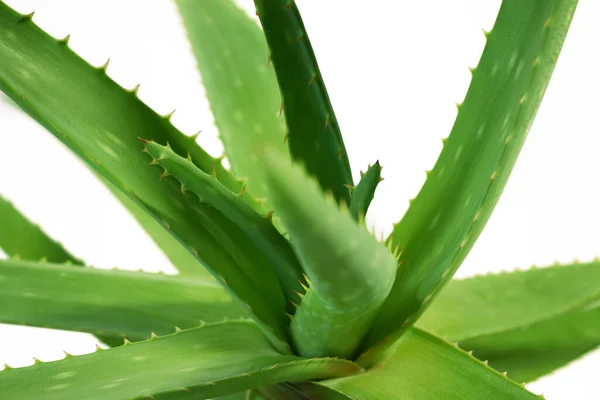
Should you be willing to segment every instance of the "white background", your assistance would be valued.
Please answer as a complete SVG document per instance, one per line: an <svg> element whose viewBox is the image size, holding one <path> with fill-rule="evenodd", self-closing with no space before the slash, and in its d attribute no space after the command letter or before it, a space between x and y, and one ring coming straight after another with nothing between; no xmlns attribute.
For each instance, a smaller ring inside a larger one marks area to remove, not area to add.
<svg viewBox="0 0 600 400"><path fill-rule="evenodd" d="M467 67L476 65L485 42L481 29L491 29L501 1L459 0L399 1L297 0L310 36L342 128L355 175L379 158L385 177L370 211L370 223L385 232L400 218L425 179L425 170L432 167L456 114L455 103L462 101L471 77ZM600 123L597 117L600 112L600 1L582 0L543 104L499 205L457 276L561 262L590 260L600 253L600 156ZM127 89L141 82L140 97L161 114L177 108L173 123L188 134L202 129L200 143L216 156L221 150L193 60L173 4L166 0L6 0L21 13L36 10L34 21L57 38L71 33L70 45L93 65L101 65L111 56L108 74ZM15 202L18 207L74 253L94 266L173 271L166 259L104 187L58 141L13 107L0 101L0 193ZM82 334L0 325L0 361L15 366L30 365L34 356L46 361L61 358L63 350L77 355L95 350L93 337ZM529 386L535 393L545 393L548 400L600 399L600 352L596 352ZM252 0L240 2L252 13Z"/></svg>

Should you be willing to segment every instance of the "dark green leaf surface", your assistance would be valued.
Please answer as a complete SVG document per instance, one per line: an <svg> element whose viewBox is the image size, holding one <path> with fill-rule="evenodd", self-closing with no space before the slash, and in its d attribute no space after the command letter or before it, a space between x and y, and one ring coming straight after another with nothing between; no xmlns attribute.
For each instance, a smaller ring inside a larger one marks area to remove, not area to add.
<svg viewBox="0 0 600 400"><path fill-rule="evenodd" d="M285 323L283 295L279 299L266 297L263 288L269 271L260 252L250 243L239 240L238 229L226 215L217 216L216 210L209 210L196 200L181 193L179 184L172 181L161 181L159 168L147 166L148 158L141 150L143 146L137 138L142 137L171 145L175 152L184 156L189 153L194 163L206 172L213 172L229 188L233 187L230 174L215 160L197 146L194 139L184 136L172 126L167 117L160 117L137 98L134 92L127 92L110 79L103 68L95 69L70 50L66 42L57 41L35 26L29 17L18 14L4 4L0 4L0 88L20 106L104 177L140 205L168 230L218 278L245 307L249 307L268 335L272 330L282 339ZM240 270L254 279L240 279ZM213 219L207 219L205 213L213 213ZM216 218L221 218L217 224L213 223Z"/></svg>
<svg viewBox="0 0 600 400"><path fill-rule="evenodd" d="M600 345L600 262L558 266L451 281L417 323L418 326L459 343L462 349L473 350L477 357L488 360L492 366L502 371L508 371L509 376L518 381L533 380L562 366Z"/></svg>
<svg viewBox="0 0 600 400"><path fill-rule="evenodd" d="M380 363L364 373L354 376L325 381L315 384L298 385L315 400L441 400L467 400L500 399L521 400L542 398L529 392L522 386L515 383L468 354L436 337L417 329L410 329L396 342L389 348L382 358Z"/></svg>
<svg viewBox="0 0 600 400"><path fill-rule="evenodd" d="M361 174L361 179L357 186L352 191L352 195L350 205L350 214L357 220L364 219L366 215L369 206L374 197L375 191L378 184L382 181L381 174L381 167L378 161L372 166L369 166L366 172Z"/></svg>
<svg viewBox="0 0 600 400"><path fill-rule="evenodd" d="M286 130L284 117L278 115L281 99L275 75L267 65L268 50L264 36L258 25L253 21L231 0L177 0L176 2L185 27L202 76L202 81L233 172L238 176L247 178L248 189L256 196L265 197L266 191L254 150L265 145L272 146L283 152L287 152L287 146L284 141Z"/></svg>
<svg viewBox="0 0 600 400"><path fill-rule="evenodd" d="M536 1L504 0L493 29L488 35L486 46L454 125L437 162L418 195L399 224L395 226L389 240L392 247L402 251L397 276L391 293L383 307L365 345L374 345L391 334L396 335L416 321L438 289L450 280L484 227L500 196L528 132L552 73L576 6L577 0L554 0Z"/></svg>
<svg viewBox="0 0 600 400"><path fill-rule="evenodd" d="M295 299L295 292L302 291L302 284L304 280L301 267L288 241L273 227L270 219L259 215L249 206L244 201L245 192L236 195L218 182L216 178L201 171L192 162L177 155L169 148L153 142L145 142L145 151L154 159L153 163L158 165L164 170L164 174L170 175L180 183L183 191L197 196L198 202L207 208L204 214L205 219L210 220L216 215L216 219L212 223L217 227L224 215L238 227L241 242L252 242L264 257L260 265L267 270L255 275L250 274L244 275L245 271L241 271L237 274L236 279L255 280L256 290L261 290L265 298L279 299L282 290L288 300Z"/></svg>
<svg viewBox="0 0 600 400"><path fill-rule="evenodd" d="M332 191L337 200L344 200L346 204L350 204L350 196L346 185L353 185L349 162L338 123L328 96L314 53L297 7L293 1L285 0L255 0L257 10L271 53L270 60L274 66L283 99L282 104L289 132L289 146L292 157L304 163L309 173L317 178L324 190Z"/></svg>
<svg viewBox="0 0 600 400"><path fill-rule="evenodd" d="M142 340L150 337L151 332L162 335L172 332L175 326L185 329L198 326L201 321L212 322L221 321L225 318L237 318L248 315L218 283L191 277L185 278L160 274L83 268L62 265L9 260L0 260L0 323L16 324L86 332L104 336L108 335L119 337L122 345L124 336L130 340Z"/></svg>
<svg viewBox="0 0 600 400"><path fill-rule="evenodd" d="M284 226L290 235L292 245L310 282L310 288L302 298L300 305L292 319L291 334L299 354L309 357L315 357L327 355L347 358L351 357L393 284L397 261L384 245L371 236L367 230L357 224L350 215L347 208L340 210L333 196L326 197L316 181L309 178L305 170L274 149L267 149L260 155L264 162L264 172L271 199Z"/></svg>
<svg viewBox="0 0 600 400"><path fill-rule="evenodd" d="M135 343L82 356L70 357L60 361L37 364L30 367L0 371L0 393L7 399L31 400L35 399L54 400L76 399L97 400L124 400L153 395L159 399L205 399L237 392L259 386L288 381L294 382L343 376L358 372L359 368L351 362L333 359L306 359L278 354L254 323L250 321L233 321L225 323L212 324L144 342Z"/></svg>
<svg viewBox="0 0 600 400"><path fill-rule="evenodd" d="M63 263L68 262L77 265L83 265L83 262L73 256L60 244L45 234L38 225L34 224L30 221L8 201L0 196L0 248L5 252L8 257L15 258L21 258L29 260L39 260L44 259L50 262Z"/></svg>

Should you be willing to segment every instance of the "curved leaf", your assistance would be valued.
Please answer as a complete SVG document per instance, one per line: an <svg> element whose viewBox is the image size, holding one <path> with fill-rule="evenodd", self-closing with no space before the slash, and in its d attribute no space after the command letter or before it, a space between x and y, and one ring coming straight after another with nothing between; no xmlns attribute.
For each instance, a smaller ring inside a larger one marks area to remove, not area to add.
<svg viewBox="0 0 600 400"><path fill-rule="evenodd" d="M372 346L391 334L395 337L415 321L441 287L449 281L460 265L485 225L499 198L516 160L541 101L558 57L576 6L577 0L522 1L518 0L504 0L493 29L487 36L486 46L452 130L436 163L420 192L399 224L395 226L389 240L390 245L402 251L397 275L394 286L375 323L365 344L365 348Z"/></svg>
<svg viewBox="0 0 600 400"><path fill-rule="evenodd" d="M122 400L153 395L160 399L205 399L237 392L265 384L271 384L287 381L294 382L343 376L359 372L360 368L348 361L332 359L303 359L293 356L285 356L277 353L258 327L252 322L243 320L209 325L146 341L53 362L35 364L31 367L3 370L0 374L0 391L5 398L58 400L84 398L90 400Z"/></svg>
<svg viewBox="0 0 600 400"><path fill-rule="evenodd" d="M281 98L275 75L267 65L268 50L264 36L258 25L231 0L175 0L185 27L202 76L202 81L233 172L238 176L247 177L248 188L255 196L266 197L266 190L254 150L260 146L270 145L283 152L287 152L287 147L284 140L286 128L284 119L277 115L281 102Z"/></svg>
<svg viewBox="0 0 600 400"><path fill-rule="evenodd" d="M221 321L226 318L237 318L248 315L218 283L192 277L188 278L159 274L86 268L74 268L70 266L10 260L0 260L0 323L6 323L87 332L98 335L120 337L120 345L125 337L131 340L142 340L150 337L151 332L162 335L172 332L174 325L184 329L197 326L201 321L212 322Z"/></svg>
<svg viewBox="0 0 600 400"><path fill-rule="evenodd" d="M271 53L270 59L273 63L283 100L282 108L285 112L286 123L289 131L288 135L289 147L292 157L304 163L308 172L316 177L325 191L331 191L338 201L343 200L348 206L350 198L346 185L353 185L350 165L338 123L314 54L295 1L283 0L255 0L257 10Z"/></svg>
<svg viewBox="0 0 600 400"><path fill-rule="evenodd" d="M177 155L168 147L162 146L154 142L145 142L145 151L153 158L152 163L160 166L163 170L163 176L172 175L181 185L182 191L193 193L198 199L198 203L206 207L204 215L208 221L212 218L212 210L216 210L217 218L213 225L217 226L221 219L221 215L226 215L239 229L247 234L243 240L254 243L264 256L264 262L258 266L264 269L259 274L244 276L247 272L241 269L236 275L236 279L255 280L255 284L262 292L263 297L276 301L281 293L277 282L270 281L271 276L277 276L284 294L289 301L296 292L303 290L301 285L304 281L301 268L289 243L273 226L270 219L259 215L246 204L242 198L247 195L244 191L236 195L223 186L213 177L196 168L192 162ZM236 283L228 281L228 286ZM288 308L289 313L294 311Z"/></svg>
<svg viewBox="0 0 600 400"><path fill-rule="evenodd" d="M600 345L600 261L590 263L548 267L451 281L417 323L418 326L460 343L461 347L473 351L476 356L489 361L492 366L502 371L508 371L509 376L518 381L527 381L535 379L569 362Z"/></svg>
<svg viewBox="0 0 600 400"><path fill-rule="evenodd" d="M297 385L313 399L352 400L467 400L496 399L526 400L543 399L529 392L521 385L515 383L496 371L454 346L423 331L413 328L408 331L386 351L379 363L364 373L354 376L325 381L314 384L305 384Z"/></svg>
<svg viewBox="0 0 600 400"><path fill-rule="evenodd" d="M352 195L349 209L352 216L357 220L364 219L370 204L373 199L377 185L384 179L381 176L381 167L378 160L373 166L369 166L366 172L361 174L361 179L357 186L352 189Z"/></svg>
<svg viewBox="0 0 600 400"><path fill-rule="evenodd" d="M134 92L127 92L108 78L104 66L96 70L70 50L65 41L57 41L33 24L30 16L22 16L0 2L0 88L24 109L100 174L147 211L219 278L221 283L232 282L227 288L241 304L252 309L252 314L283 351L286 321L283 297L264 299L262 288L251 284L258 279L266 280L263 256L255 247L238 234L238 228L224 214L216 225L205 217L206 209L195 200L183 195L178 184L160 181L158 170L147 166L147 157L140 151L142 146L137 138L142 137L170 144L179 155L189 154L193 162L205 171L213 172L228 187L234 187L236 180L221 165L196 145L194 138L186 137L171 125L168 117L160 117L138 99ZM256 279L246 281L236 277L239 270L243 270ZM277 287L277 280L273 278L271 287Z"/></svg>
<svg viewBox="0 0 600 400"><path fill-rule="evenodd" d="M264 171L271 199L283 224L290 234L292 245L310 282L310 288L305 295L300 295L302 302L292 318L291 334L299 354L310 357L327 355L347 358L351 357L393 284L396 268L396 261L393 255L350 216L347 208L340 210L333 197L326 197L316 181L309 178L304 170L274 149L266 149L261 156L264 163Z"/></svg>

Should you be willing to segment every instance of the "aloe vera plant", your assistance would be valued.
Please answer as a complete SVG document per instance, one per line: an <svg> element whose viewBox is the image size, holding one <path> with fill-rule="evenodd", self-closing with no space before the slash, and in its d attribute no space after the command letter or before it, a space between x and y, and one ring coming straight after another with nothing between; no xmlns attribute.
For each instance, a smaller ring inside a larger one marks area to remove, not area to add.
<svg viewBox="0 0 600 400"><path fill-rule="evenodd" d="M230 170L173 126L169 116L158 115L137 97L137 87L126 91L106 75L106 66L92 67L69 48L68 37L57 41L35 25L31 15L21 15L0 1L0 89L86 163L128 209L181 273L172 275L90 268L44 232L7 200L0 198L0 246L9 258L0 261L0 322L92 333L108 346L94 353L0 371L0 398L15 399L321 399L536 399L522 384L547 374L600 345L600 262L559 266L459 280L451 279L489 219L506 183L546 89L576 7L577 0L504 0L455 122L438 159L421 190L388 238L379 240L366 229L365 216L382 175L379 161L368 167L355 186L338 123L297 6L290 0L254 0L262 29L230 0L176 0L230 164Z"/></svg>

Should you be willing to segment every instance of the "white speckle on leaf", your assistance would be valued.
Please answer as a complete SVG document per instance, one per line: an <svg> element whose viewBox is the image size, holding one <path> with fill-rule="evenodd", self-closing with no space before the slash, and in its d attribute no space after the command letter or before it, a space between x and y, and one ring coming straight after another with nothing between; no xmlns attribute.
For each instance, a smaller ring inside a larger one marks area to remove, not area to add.
<svg viewBox="0 0 600 400"><path fill-rule="evenodd" d="M478 130L476 134L476 138L479 139L483 134L485 127L484 125L481 125Z"/></svg>
<svg viewBox="0 0 600 400"><path fill-rule="evenodd" d="M472 196L471 195L470 193L465 200L464 206L465 208L469 206L471 201Z"/></svg>
<svg viewBox="0 0 600 400"><path fill-rule="evenodd" d="M523 65L523 64L524 63L520 62L517 67L515 71L514 78L515 79L517 79L520 75L522 71Z"/></svg>
<svg viewBox="0 0 600 400"><path fill-rule="evenodd" d="M442 166L439 171L438 176L439 177L441 178L443 175L445 171L445 166Z"/></svg>
<svg viewBox="0 0 600 400"><path fill-rule="evenodd" d="M499 68L497 62L492 68L491 72L491 76L493 77L497 74L498 68Z"/></svg>
<svg viewBox="0 0 600 400"><path fill-rule="evenodd" d="M55 391L67 388L70 385L66 384L61 384L57 385L54 385L47 388L47 391Z"/></svg>
<svg viewBox="0 0 600 400"><path fill-rule="evenodd" d="M118 158L117 154L109 147L103 143L99 142L97 142L97 144L105 153L114 158Z"/></svg>
<svg viewBox="0 0 600 400"><path fill-rule="evenodd" d="M518 54L516 53L518 52L513 52L513 53L509 61L509 68L512 68L514 65L517 59Z"/></svg>
<svg viewBox="0 0 600 400"><path fill-rule="evenodd" d="M433 219L432 219L430 224L429 227L430 230L434 229L437 224L438 223L442 213L438 212Z"/></svg>
<svg viewBox="0 0 600 400"><path fill-rule="evenodd" d="M75 372L71 371L67 372L63 372L58 374L54 376L54 379L63 379L71 377L75 375Z"/></svg>
<svg viewBox="0 0 600 400"><path fill-rule="evenodd" d="M464 145L460 145L457 149L454 156L454 160L457 161L460 157L463 151L464 147Z"/></svg>
<svg viewBox="0 0 600 400"><path fill-rule="evenodd" d="M125 145L123 141L116 135L110 132L106 131L104 131L104 134L112 141L117 145L125 147Z"/></svg>
<svg viewBox="0 0 600 400"><path fill-rule="evenodd" d="M110 383L103 386L99 387L99 389L108 389L113 388L119 385L119 383L117 382L112 382L114 383Z"/></svg>

